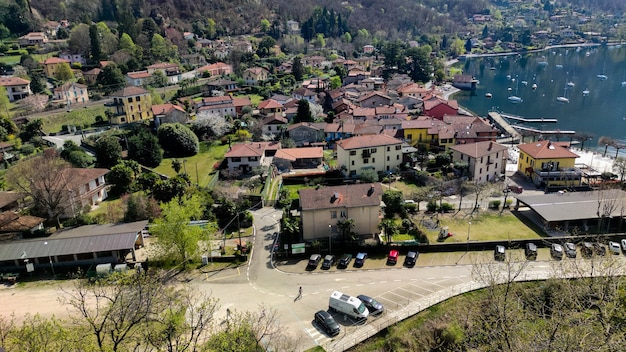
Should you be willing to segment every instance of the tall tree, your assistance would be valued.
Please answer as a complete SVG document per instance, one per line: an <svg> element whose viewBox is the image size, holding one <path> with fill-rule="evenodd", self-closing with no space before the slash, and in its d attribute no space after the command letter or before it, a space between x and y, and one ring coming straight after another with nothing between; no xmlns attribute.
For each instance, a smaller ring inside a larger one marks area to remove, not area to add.
<svg viewBox="0 0 626 352"><path fill-rule="evenodd" d="M110 168L116 165L121 160L121 156L122 148L119 141L118 137L110 135L106 135L101 137L96 141L94 150L95 148L96 163L98 167Z"/></svg>
<svg viewBox="0 0 626 352"><path fill-rule="evenodd" d="M134 160L143 165L150 167L156 167L161 163L163 155L163 151L159 144L156 136L145 130L141 129L129 138L128 139L129 147L128 154L130 159Z"/></svg>
<svg viewBox="0 0 626 352"><path fill-rule="evenodd" d="M298 103L298 107L296 116L294 117L294 121L295 123L304 122L313 122L313 116L310 109L309 103L306 99L302 98Z"/></svg>
<svg viewBox="0 0 626 352"><path fill-rule="evenodd" d="M303 77L304 73L304 67L300 56L296 56L293 60L292 69L292 73L296 81L301 81Z"/></svg>
<svg viewBox="0 0 626 352"><path fill-rule="evenodd" d="M72 80L75 78L72 70L70 66L67 62L63 62L58 65L58 68L54 75L56 79L63 82L67 82Z"/></svg>
<svg viewBox="0 0 626 352"><path fill-rule="evenodd" d="M119 90L125 86L126 82L125 78L118 66L114 64L109 64L99 73L96 80L98 84L105 93L110 93Z"/></svg>
<svg viewBox="0 0 626 352"><path fill-rule="evenodd" d="M189 226L190 221L200 219L203 213L203 207L198 196L194 195L180 200L176 199L162 205L162 214L161 218L155 220L154 225L150 229L157 239L157 245L164 256L170 258L186 267L188 261L194 258L198 250L198 243L201 238L202 232L202 228L195 226Z"/></svg>
<svg viewBox="0 0 626 352"><path fill-rule="evenodd" d="M59 219L61 215L65 214L71 205L70 199L71 195L72 173L68 172L70 165L59 156L55 150L49 149L41 155L20 161L8 170L5 177L8 185L13 189L23 193L30 197L35 204L31 212L35 215L40 216L59 223Z"/></svg>
<svg viewBox="0 0 626 352"><path fill-rule="evenodd" d="M100 35L96 24L92 24L89 28L90 45L91 53L91 59L97 62L101 60L102 56L102 49L100 39Z"/></svg>

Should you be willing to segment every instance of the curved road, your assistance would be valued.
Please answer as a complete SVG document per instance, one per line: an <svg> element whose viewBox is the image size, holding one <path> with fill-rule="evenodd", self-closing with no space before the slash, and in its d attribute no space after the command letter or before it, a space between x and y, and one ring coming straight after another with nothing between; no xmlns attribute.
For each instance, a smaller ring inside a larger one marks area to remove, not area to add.
<svg viewBox="0 0 626 352"><path fill-rule="evenodd" d="M338 270L305 272L303 264L298 261L280 263L275 267L271 259L271 249L274 242L273 233L278 231L278 221L283 212L270 208L264 208L253 212L255 228L254 246L248 266L216 272L210 272L188 284L219 299L220 310L216 321L224 322L227 309L257 311L260 304L278 309L280 324L291 337L297 340L297 349L301 351L320 345L328 351L342 351L370 337L389 325L413 315L430 306L456 295L485 286L484 282L495 281L504 282L513 272L518 273L514 280L532 280L558 276L563 277L623 274L625 256L611 256L601 260L565 259L559 262L549 260L544 252L545 261L525 262L519 252L509 251L508 257L521 259L505 263L493 263L490 253L485 253L484 260L472 260L473 265L450 265L410 268L397 267L371 270ZM357 323L336 313L335 318L341 326L341 334L331 339L312 323L314 312L328 309L328 298L335 289L352 295L365 294L374 297L385 305L385 313L377 317L371 317L364 323ZM66 309L55 299L60 293L56 286L46 285L30 289L0 289L0 315L7 317L14 311L18 318L26 313L63 316ZM303 288L302 298L296 300L299 286ZM479 279L481 275L490 280Z"/></svg>

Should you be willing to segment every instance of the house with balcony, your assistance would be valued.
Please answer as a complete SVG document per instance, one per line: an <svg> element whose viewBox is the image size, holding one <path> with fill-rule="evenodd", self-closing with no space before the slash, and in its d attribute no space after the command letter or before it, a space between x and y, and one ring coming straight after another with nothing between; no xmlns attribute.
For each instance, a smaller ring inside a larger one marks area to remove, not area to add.
<svg viewBox="0 0 626 352"><path fill-rule="evenodd" d="M280 171L290 171L294 169L314 169L323 164L323 147L303 147L301 148L282 148L277 151L273 159L273 163Z"/></svg>
<svg viewBox="0 0 626 352"><path fill-rule="evenodd" d="M42 45L48 42L48 38L46 34L43 32L31 32L23 36L18 39L20 45L23 46L37 46Z"/></svg>
<svg viewBox="0 0 626 352"><path fill-rule="evenodd" d="M65 211L62 217L67 218L75 217L78 214L86 207L90 207L98 205L108 197L107 189L108 185L106 184L105 177L109 170L102 168L69 168L63 173L67 182L65 186L68 190L68 198L69 206L64 207Z"/></svg>
<svg viewBox="0 0 626 352"><path fill-rule="evenodd" d="M357 136L342 140L336 142L338 165L346 177L357 177L363 170L370 169L378 173L393 172L397 171L402 162L402 140L383 134L367 135Z"/></svg>
<svg viewBox="0 0 626 352"><path fill-rule="evenodd" d="M68 61L72 64L77 63L82 65L86 65L87 61L85 57L81 54L77 53L64 52L59 54L59 57Z"/></svg>
<svg viewBox="0 0 626 352"><path fill-rule="evenodd" d="M18 77L8 76L0 76L0 85L6 87L8 97L10 102L22 99L32 94L30 87L30 81Z"/></svg>
<svg viewBox="0 0 626 352"><path fill-rule="evenodd" d="M53 100L57 101L67 106L78 104L83 104L88 102L89 98L87 86L78 83L72 82L68 82L54 89L53 94L54 92Z"/></svg>
<svg viewBox="0 0 626 352"><path fill-rule="evenodd" d="M578 155L569 150L569 142L555 142L544 140L536 142L517 145L519 149L518 168L518 172L528 177L537 187L560 186L574 187L581 185L582 171L575 166L575 161Z"/></svg>
<svg viewBox="0 0 626 352"><path fill-rule="evenodd" d="M250 142L248 143L240 143L232 145L226 153L224 157L227 162L229 173L238 172L243 175L250 173L255 168L263 166L269 166L269 161L266 157L275 155L277 150L281 148L280 142Z"/></svg>
<svg viewBox="0 0 626 352"><path fill-rule="evenodd" d="M153 116L151 108L152 106L150 92L140 87L129 86L122 89L111 94L110 97L113 98L113 102L104 104L111 113L110 123L117 124L131 123L151 120Z"/></svg>
<svg viewBox="0 0 626 352"><path fill-rule="evenodd" d="M202 75L207 74L211 76L211 77L228 75L234 73L231 65L221 62L215 63L203 66L195 71Z"/></svg>
<svg viewBox="0 0 626 352"><path fill-rule="evenodd" d="M196 108L197 114L215 114L222 117L236 117L237 113L236 108L233 101L233 97L229 95L219 96L202 98L202 100L196 104Z"/></svg>
<svg viewBox="0 0 626 352"><path fill-rule="evenodd" d="M380 232L378 227L382 217L381 207L383 188L379 182L370 184L354 184L338 186L323 187L299 190L301 221L301 231L304 241L312 241L318 239L331 239L342 235L341 222L350 219L354 220L354 227L352 231L358 235L365 236L372 236Z"/></svg>
<svg viewBox="0 0 626 352"><path fill-rule="evenodd" d="M269 135L280 136L286 129L288 125L288 120L279 113L275 113L267 116L261 121L262 134L269 136Z"/></svg>
<svg viewBox="0 0 626 352"><path fill-rule="evenodd" d="M154 75L154 73L158 71L162 73L166 78L166 84L171 85L179 83L182 78L182 73L180 69L178 64L161 62L162 63L156 63L152 65L146 67L149 74Z"/></svg>
<svg viewBox="0 0 626 352"><path fill-rule="evenodd" d="M499 144L492 141L485 141L481 142L455 145L450 147L452 154L452 158L453 162L459 162L468 164L469 180L481 183L498 180L506 171L506 161L508 157L508 147Z"/></svg>

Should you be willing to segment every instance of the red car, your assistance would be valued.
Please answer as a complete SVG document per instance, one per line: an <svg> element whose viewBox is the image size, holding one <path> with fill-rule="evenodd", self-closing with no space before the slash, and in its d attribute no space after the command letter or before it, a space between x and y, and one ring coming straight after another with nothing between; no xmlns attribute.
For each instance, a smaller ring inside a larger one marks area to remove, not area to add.
<svg viewBox="0 0 626 352"><path fill-rule="evenodd" d="M399 255L399 251L397 250L391 250L389 253L387 261L388 264L395 265L397 262Z"/></svg>

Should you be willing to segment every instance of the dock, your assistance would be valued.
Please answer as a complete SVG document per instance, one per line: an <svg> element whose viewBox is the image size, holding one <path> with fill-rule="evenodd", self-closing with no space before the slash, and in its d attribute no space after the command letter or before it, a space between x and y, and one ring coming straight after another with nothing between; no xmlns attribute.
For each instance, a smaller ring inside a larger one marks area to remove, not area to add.
<svg viewBox="0 0 626 352"><path fill-rule="evenodd" d="M504 118L525 123L557 123L558 121L557 119L551 118L526 118L506 113L500 113L500 115Z"/></svg>
<svg viewBox="0 0 626 352"><path fill-rule="evenodd" d="M508 137L507 139L511 143L518 142L522 142L522 135L505 120L500 113L496 112L488 112L488 118L501 130L503 130Z"/></svg>
<svg viewBox="0 0 626 352"><path fill-rule="evenodd" d="M517 130L525 131L538 134L565 135L574 135L576 132L572 130L542 130L531 128L515 125L517 126L512 126Z"/></svg>

